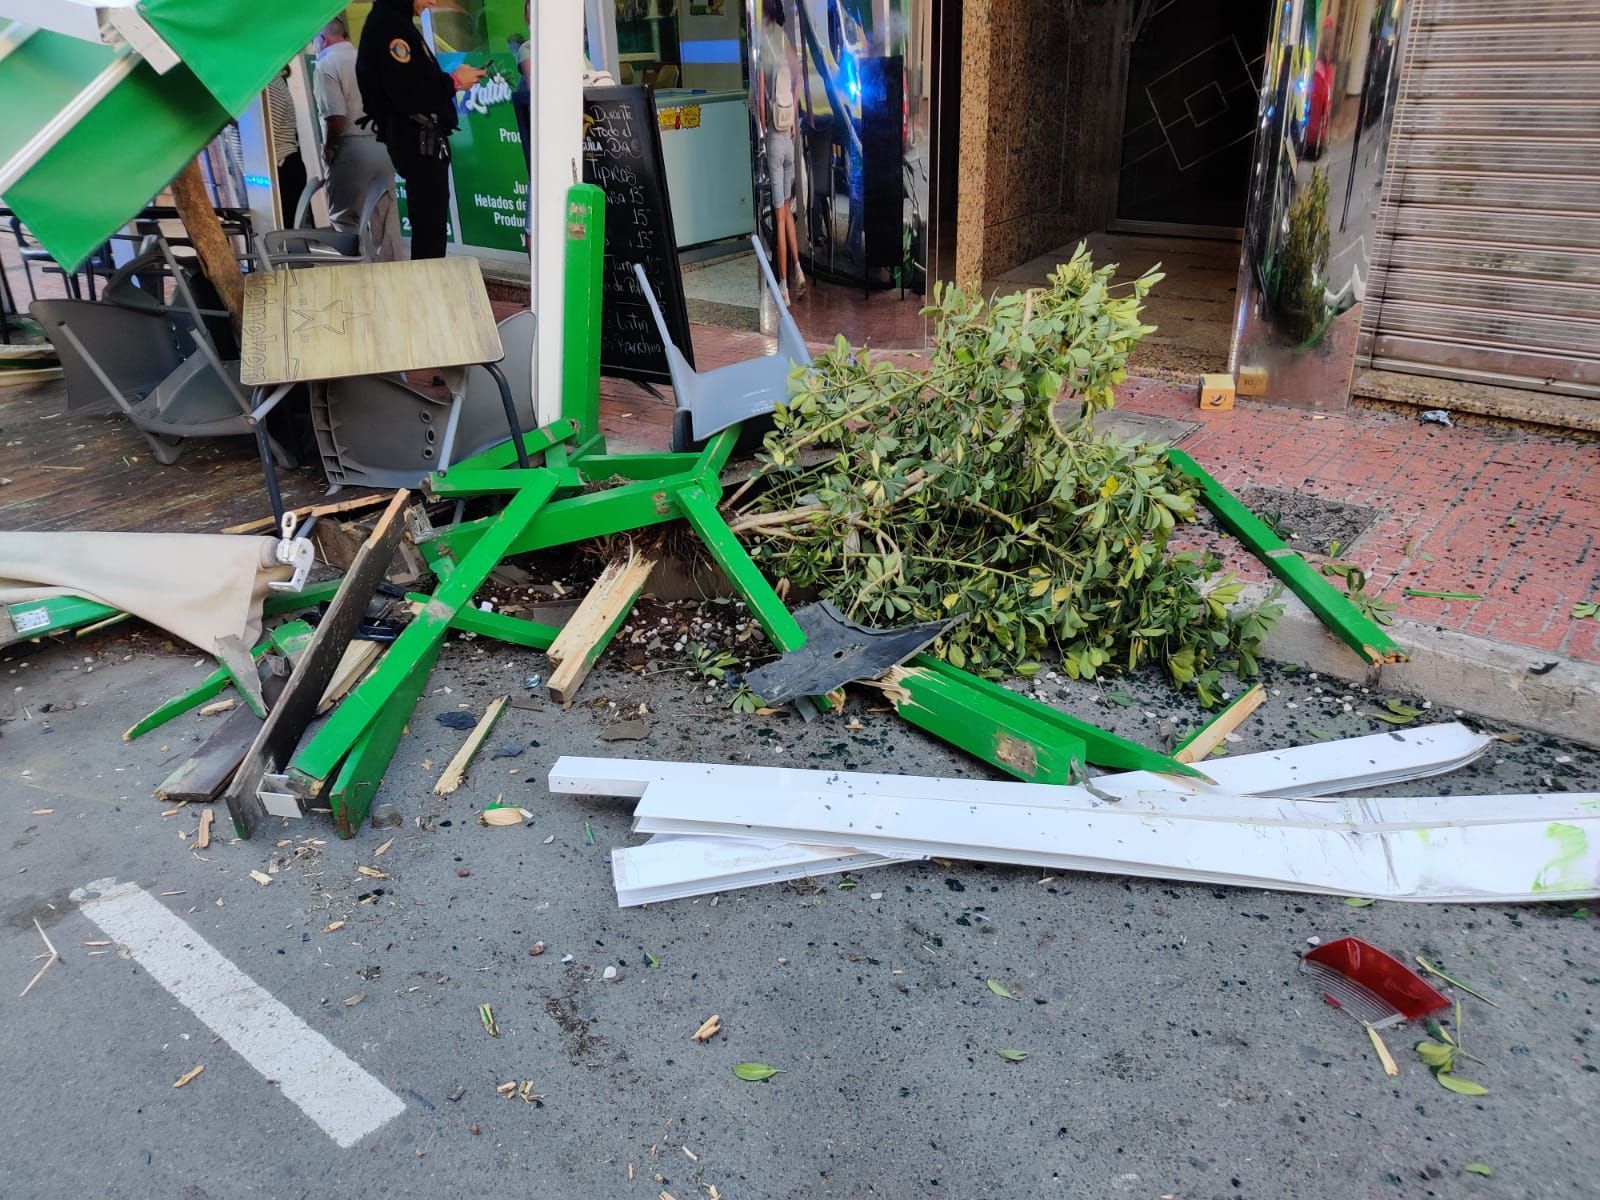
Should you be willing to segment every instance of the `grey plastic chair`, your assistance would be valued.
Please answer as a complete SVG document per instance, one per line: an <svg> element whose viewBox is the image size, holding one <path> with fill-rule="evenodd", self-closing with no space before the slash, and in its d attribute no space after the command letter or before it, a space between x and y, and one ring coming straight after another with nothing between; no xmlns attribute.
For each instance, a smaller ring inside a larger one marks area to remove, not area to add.
<svg viewBox="0 0 1600 1200"><path fill-rule="evenodd" d="M460 392L462 401L452 441L448 425L452 399L424 394L389 376L371 376L340 379L313 386L311 396L312 423L330 492L346 486L417 487L427 475L446 466L446 448L452 463L509 440L513 419L520 435L537 427L532 391L532 351L537 325L533 312L517 312L497 325L505 355L502 365L447 369L443 373Z"/></svg>
<svg viewBox="0 0 1600 1200"><path fill-rule="evenodd" d="M452 399L429 396L387 376L366 376L332 380L312 387L311 408L312 422L330 492L348 486L415 488L442 463ZM491 397L465 393L449 459L456 461L508 440L510 433L497 388Z"/></svg>
<svg viewBox="0 0 1600 1200"><path fill-rule="evenodd" d="M35 302L30 309L54 345L66 377L69 411L111 399L140 431L158 462L169 466L181 456L183 440L196 437L253 436L255 431L238 377L239 363L218 360L203 332L203 324L180 327L167 312L112 303L64 300ZM280 464L291 465L294 461L275 441L270 448Z"/></svg>
<svg viewBox="0 0 1600 1200"><path fill-rule="evenodd" d="M770 415L788 394L790 376L794 367L809 367L813 360L783 298L777 281L758 238L750 238L767 285L779 313L777 352L702 372L695 371L674 343L642 265L634 264L634 271L662 340L677 407L673 421L672 450L679 453L696 449L712 436L731 426Z"/></svg>
<svg viewBox="0 0 1600 1200"><path fill-rule="evenodd" d="M520 430L526 433L537 427L537 417L533 400L532 354L537 330L537 317L532 311L519 311L499 322L497 327L505 356L499 365L509 387ZM479 365L468 368L465 394L467 406L475 410L502 412L502 401L497 382L489 370ZM499 429L506 430L506 422L502 416Z"/></svg>

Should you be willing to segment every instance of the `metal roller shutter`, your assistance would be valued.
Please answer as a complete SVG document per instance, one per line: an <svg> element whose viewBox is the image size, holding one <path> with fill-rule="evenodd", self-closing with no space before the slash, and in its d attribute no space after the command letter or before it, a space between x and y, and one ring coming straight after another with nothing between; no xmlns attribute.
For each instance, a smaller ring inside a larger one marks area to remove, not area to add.
<svg viewBox="0 0 1600 1200"><path fill-rule="evenodd" d="M1420 0L1404 66L1362 328L1373 366L1600 398L1600 0Z"/></svg>

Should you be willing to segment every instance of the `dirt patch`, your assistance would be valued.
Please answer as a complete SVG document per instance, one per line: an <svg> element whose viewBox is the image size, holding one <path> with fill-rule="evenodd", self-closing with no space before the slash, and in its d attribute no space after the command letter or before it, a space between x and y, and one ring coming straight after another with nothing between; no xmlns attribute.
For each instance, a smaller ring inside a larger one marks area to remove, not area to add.
<svg viewBox="0 0 1600 1200"><path fill-rule="evenodd" d="M1382 514L1378 509L1368 506L1339 502L1290 490L1256 486L1242 489L1237 494L1239 500L1251 511L1275 528L1280 537L1301 553L1328 554L1346 554L1360 537L1373 528ZM1338 551L1329 550L1332 543L1338 543Z"/></svg>

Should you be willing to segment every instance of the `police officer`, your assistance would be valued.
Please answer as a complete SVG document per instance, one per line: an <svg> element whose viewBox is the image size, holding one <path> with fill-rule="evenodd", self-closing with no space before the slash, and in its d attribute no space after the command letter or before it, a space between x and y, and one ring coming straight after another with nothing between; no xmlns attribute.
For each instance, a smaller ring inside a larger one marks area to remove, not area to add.
<svg viewBox="0 0 1600 1200"><path fill-rule="evenodd" d="M414 260L445 256L448 203L449 136L458 125L453 95L474 85L486 72L463 63L450 75L444 72L425 43L413 20L438 0L375 0L361 32L356 68L363 105L386 146L397 173L405 180L408 211L412 229L411 256Z"/></svg>

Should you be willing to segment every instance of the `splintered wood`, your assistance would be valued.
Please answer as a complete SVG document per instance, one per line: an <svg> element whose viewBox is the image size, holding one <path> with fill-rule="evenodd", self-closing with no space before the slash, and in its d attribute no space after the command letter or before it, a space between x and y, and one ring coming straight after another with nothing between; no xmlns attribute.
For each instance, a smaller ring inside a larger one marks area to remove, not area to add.
<svg viewBox="0 0 1600 1200"><path fill-rule="evenodd" d="M436 795L448 796L458 789L464 778L467 768L499 718L508 700L509 696L501 696L492 702L466 740L450 761L433 789Z"/></svg>
<svg viewBox="0 0 1600 1200"><path fill-rule="evenodd" d="M1197 733L1189 742L1174 753L1175 762L1194 764L1205 759L1265 700L1266 694L1262 685L1256 684Z"/></svg>
<svg viewBox="0 0 1600 1200"><path fill-rule="evenodd" d="M654 557L631 555L626 561L610 563L546 652L553 669L548 686L550 698L564 705L570 704L596 661L618 629L648 581L657 563Z"/></svg>

